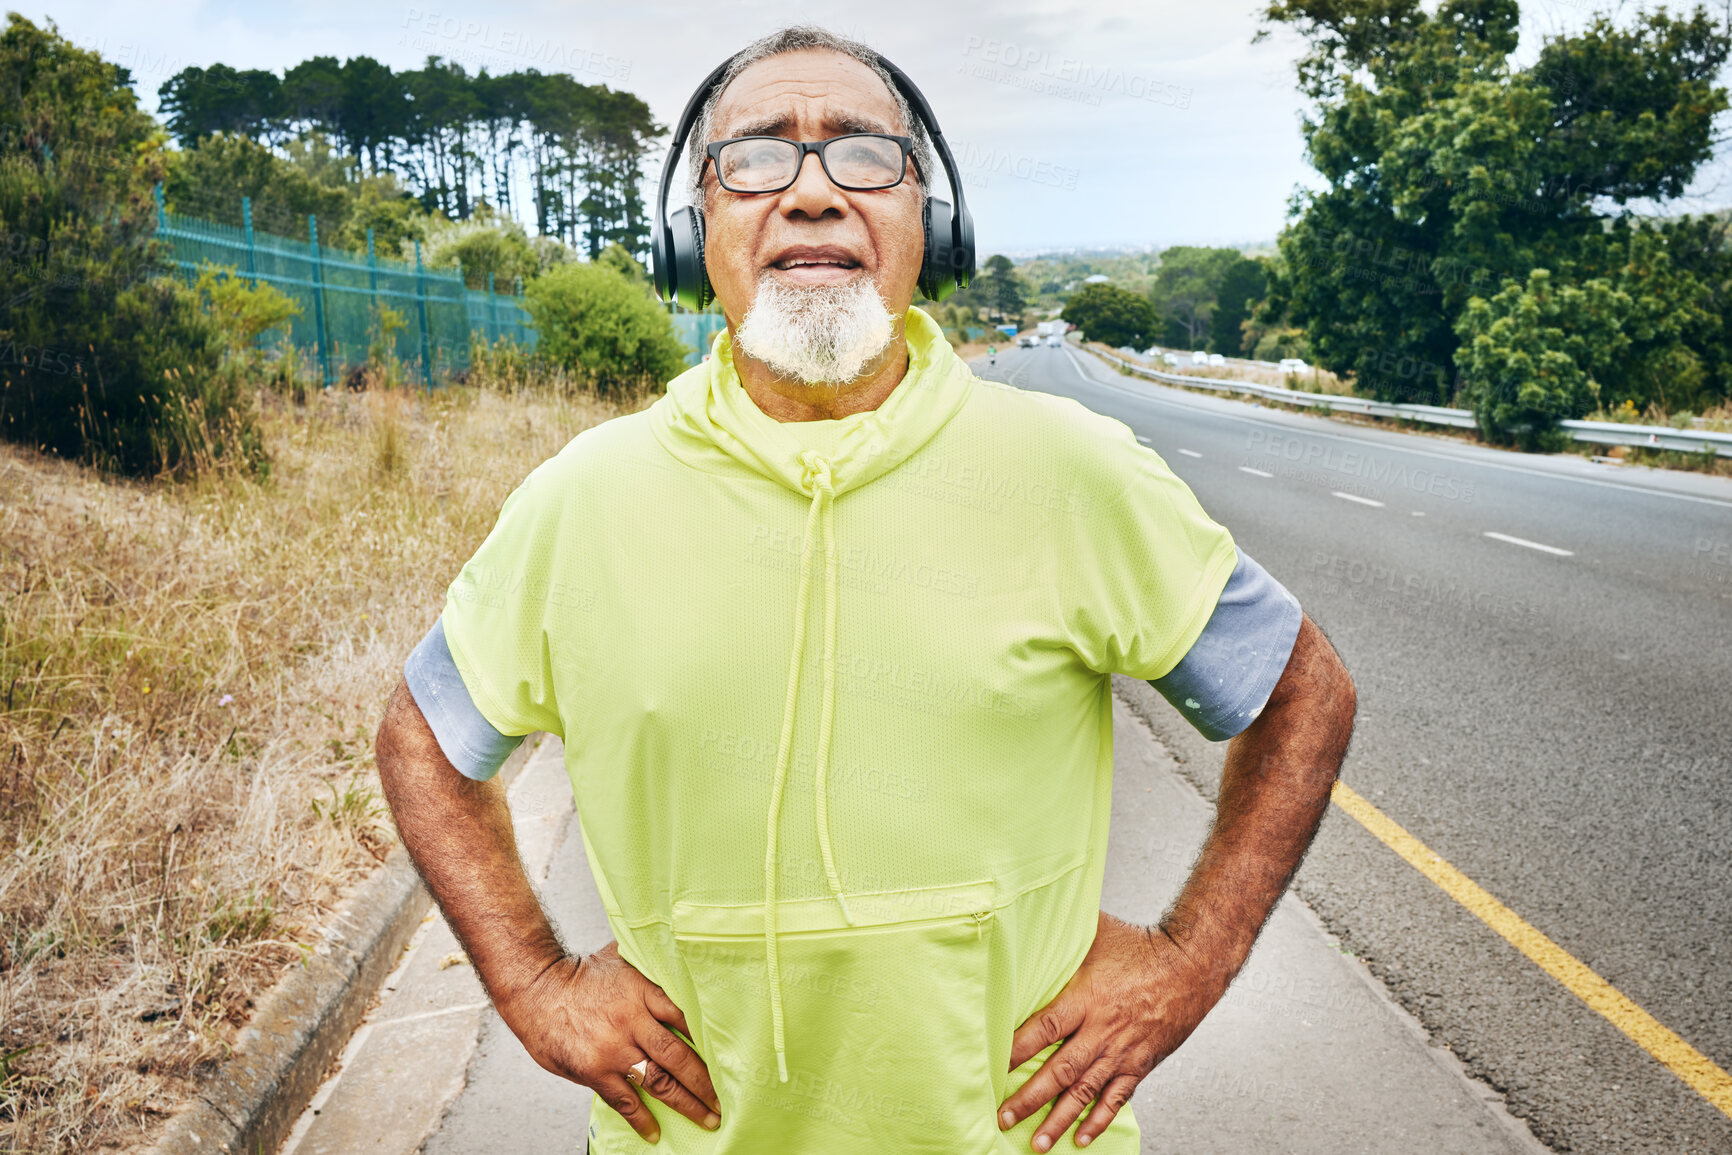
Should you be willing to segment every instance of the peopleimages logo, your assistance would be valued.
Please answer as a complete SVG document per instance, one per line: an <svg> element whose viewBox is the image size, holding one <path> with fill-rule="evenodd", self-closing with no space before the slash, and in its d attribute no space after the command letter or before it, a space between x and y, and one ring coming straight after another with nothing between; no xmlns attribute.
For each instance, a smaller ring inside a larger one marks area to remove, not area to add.
<svg viewBox="0 0 1732 1155"><path fill-rule="evenodd" d="M1320 471L1362 479L1372 485L1471 503L1475 495L1475 483L1425 468L1411 469L1388 458L1262 429L1253 429L1247 437L1246 450ZM1318 474L1318 483L1326 484L1331 480ZM1364 495L1381 492L1373 488ZM1295 479L1314 480L1310 475Z"/></svg>
<svg viewBox="0 0 1732 1155"><path fill-rule="evenodd" d="M962 54L974 61L972 67L966 62L961 69L965 74L1092 105L1100 105L1103 94L1120 95L1187 110L1195 90L1171 84L1142 74L1108 66L1098 66L1073 57L1057 57L1045 51L995 39L969 35Z"/></svg>
<svg viewBox="0 0 1732 1155"><path fill-rule="evenodd" d="M20 367L60 376L68 375L82 368L83 361L74 353L31 344L21 344L8 340L0 343L0 367Z"/></svg>
<svg viewBox="0 0 1732 1155"><path fill-rule="evenodd" d="M958 168L966 175L977 175L983 185L992 175L1004 176L1071 191L1075 190L1080 170L1036 158L1003 150L979 146L970 142L962 142L957 151Z"/></svg>
<svg viewBox="0 0 1732 1155"><path fill-rule="evenodd" d="M517 59L537 65L554 65L575 73L586 73L621 82L628 80L633 61L572 45L549 35L462 18L432 10L408 7L402 26L406 32L399 45L475 61L483 54Z"/></svg>

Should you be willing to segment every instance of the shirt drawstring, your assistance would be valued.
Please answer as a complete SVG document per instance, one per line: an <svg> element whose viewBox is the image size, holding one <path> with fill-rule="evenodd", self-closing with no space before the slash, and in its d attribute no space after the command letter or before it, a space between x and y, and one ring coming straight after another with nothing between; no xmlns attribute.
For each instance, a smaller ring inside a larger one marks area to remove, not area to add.
<svg viewBox="0 0 1732 1155"><path fill-rule="evenodd" d="M803 664L808 601L814 543L821 533L825 560L825 620L821 712L814 770L817 831L827 882L849 925L854 924L841 887L828 832L826 781L835 706L838 556L834 528L834 492L829 461L809 449L799 457L805 469L801 483L813 493L802 545L793 645L768 819L765 873L764 930L773 1037L779 1080L788 1081L777 946L777 866L779 819L783 788L791 759L795 718Z"/></svg>

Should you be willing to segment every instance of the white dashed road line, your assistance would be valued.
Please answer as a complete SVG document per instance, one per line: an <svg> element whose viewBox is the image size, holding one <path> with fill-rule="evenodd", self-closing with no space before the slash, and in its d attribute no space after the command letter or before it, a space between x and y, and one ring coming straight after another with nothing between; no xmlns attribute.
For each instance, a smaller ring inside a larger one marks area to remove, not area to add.
<svg viewBox="0 0 1732 1155"><path fill-rule="evenodd" d="M1141 435L1136 436L1137 441L1145 445L1151 445L1150 439Z"/></svg>
<svg viewBox="0 0 1732 1155"><path fill-rule="evenodd" d="M1332 491L1332 495L1338 498L1374 507L1384 507L1385 503L1380 501L1340 491Z"/></svg>
<svg viewBox="0 0 1732 1155"><path fill-rule="evenodd" d="M1204 455L1200 453L1192 450L1182 448L1177 450L1177 452L1183 455L1194 458L1200 458Z"/></svg>
<svg viewBox="0 0 1732 1155"><path fill-rule="evenodd" d="M1247 466L1239 466L1239 471L1263 478L1267 478L1274 477L1272 473Z"/></svg>
<svg viewBox="0 0 1732 1155"><path fill-rule="evenodd" d="M1574 556L1574 551L1567 550L1535 542L1521 538L1486 530L1483 535L1489 538L1560 556Z"/></svg>

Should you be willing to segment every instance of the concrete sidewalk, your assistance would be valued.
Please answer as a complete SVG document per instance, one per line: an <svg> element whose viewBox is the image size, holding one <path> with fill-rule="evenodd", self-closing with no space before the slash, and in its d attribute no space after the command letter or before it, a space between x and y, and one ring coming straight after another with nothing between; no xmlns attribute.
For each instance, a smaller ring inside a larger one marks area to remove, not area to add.
<svg viewBox="0 0 1732 1155"><path fill-rule="evenodd" d="M1130 1105L1144 1133L1145 1153L1427 1153L1431 1155L1530 1155L1545 1151L1492 1091L1466 1076L1453 1056L1436 1048L1357 960L1345 955L1303 904L1285 896L1233 990L1188 1042L1142 1084ZM540 1070L500 1022L440 918L431 916L371 1015L283 1148L283 1155L534 1153L582 1152L591 1092ZM1132 921L1154 922L1176 894L1207 829L1212 809L1182 778L1144 723L1119 701L1115 710L1115 799L1103 908ZM525 861L570 949L591 952L612 938L584 857L558 743L549 739L528 764L509 794Z"/></svg>

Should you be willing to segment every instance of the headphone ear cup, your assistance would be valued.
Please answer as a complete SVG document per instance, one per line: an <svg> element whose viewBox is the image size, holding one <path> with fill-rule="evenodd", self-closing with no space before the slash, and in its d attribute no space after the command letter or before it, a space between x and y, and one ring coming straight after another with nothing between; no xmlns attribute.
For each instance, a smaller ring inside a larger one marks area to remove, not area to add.
<svg viewBox="0 0 1732 1155"><path fill-rule="evenodd" d="M950 203L940 199L927 197L923 208L924 254L918 288L926 298L935 302L941 301L956 292L959 286L953 263L953 220Z"/></svg>
<svg viewBox="0 0 1732 1155"><path fill-rule="evenodd" d="M692 312L701 311L713 298L703 259L703 226L701 216L693 206L681 206L668 214L668 229L671 250L670 292L673 299Z"/></svg>

